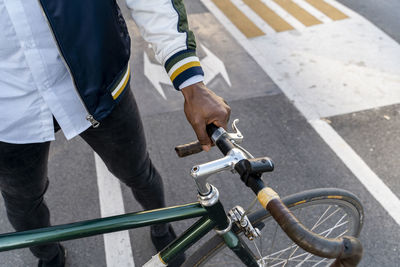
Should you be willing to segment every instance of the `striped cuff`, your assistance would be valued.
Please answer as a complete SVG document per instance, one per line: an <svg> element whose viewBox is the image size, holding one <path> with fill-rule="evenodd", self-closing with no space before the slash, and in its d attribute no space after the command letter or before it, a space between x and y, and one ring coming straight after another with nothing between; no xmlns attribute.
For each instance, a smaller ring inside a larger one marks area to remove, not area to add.
<svg viewBox="0 0 400 267"><path fill-rule="evenodd" d="M175 54L167 60L165 64L165 68L175 88L179 91L180 85L190 78L196 75L200 75L204 76L204 73L201 67L199 59L196 55L194 50L184 50Z"/></svg>

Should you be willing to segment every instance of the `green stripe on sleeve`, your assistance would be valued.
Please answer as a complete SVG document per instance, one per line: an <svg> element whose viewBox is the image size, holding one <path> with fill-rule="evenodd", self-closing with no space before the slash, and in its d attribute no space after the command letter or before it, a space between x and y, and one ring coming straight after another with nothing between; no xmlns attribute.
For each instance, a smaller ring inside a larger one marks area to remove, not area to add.
<svg viewBox="0 0 400 267"><path fill-rule="evenodd" d="M167 61L165 65L165 68L167 72L168 73L171 68L178 62L188 57L192 56L196 56L196 55L195 51L189 51L185 50L180 52L179 52L175 54L169 59Z"/></svg>
<svg viewBox="0 0 400 267"><path fill-rule="evenodd" d="M196 50L196 44L195 37L192 31L189 30L187 15L183 1L184 0L172 0L172 3L179 16L178 28L179 32L186 32L187 36L186 44L188 49Z"/></svg>

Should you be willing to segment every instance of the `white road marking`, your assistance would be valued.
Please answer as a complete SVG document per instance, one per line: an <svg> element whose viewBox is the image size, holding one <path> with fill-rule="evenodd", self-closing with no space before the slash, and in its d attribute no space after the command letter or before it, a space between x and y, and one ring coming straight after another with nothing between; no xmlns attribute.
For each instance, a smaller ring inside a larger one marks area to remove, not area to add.
<svg viewBox="0 0 400 267"><path fill-rule="evenodd" d="M399 199L329 125L325 125L320 118L354 112L397 103L400 103L400 45L371 23L361 16L333 0L325 1L347 15L347 19L300 28L284 17L296 30L277 33L272 36L263 36L251 39L247 39L214 4L211 0L200 0L253 58L294 104L326 142L349 168L358 179L389 213L400 226L400 220ZM277 13L282 11L270 0L263 0L271 9L276 8Z"/></svg>
<svg viewBox="0 0 400 267"><path fill-rule="evenodd" d="M373 25L362 18L358 17L309 27L301 31L288 31L277 34L272 37L264 36L250 40L253 47L263 55L264 62L263 67L270 76L278 85L285 84L283 88L288 97L296 102L296 106L310 119L333 116L393 104L400 102L400 45Z"/></svg>
<svg viewBox="0 0 400 267"><path fill-rule="evenodd" d="M144 74L148 79L153 86L157 91L165 100L167 99L163 89L162 90L161 84L171 84L171 81L164 68L159 64L152 64L146 52L144 50Z"/></svg>
<svg viewBox="0 0 400 267"><path fill-rule="evenodd" d="M345 164L358 178L359 180L378 201L394 219L400 226L400 201L397 197L368 166L361 158L329 124L322 120L313 120L309 122L317 132Z"/></svg>
<svg viewBox="0 0 400 267"><path fill-rule="evenodd" d="M332 22L332 19L328 17L317 9L315 8L311 5L303 0L291 0L294 2L305 10L312 15L324 23L327 23Z"/></svg>
<svg viewBox="0 0 400 267"><path fill-rule="evenodd" d="M114 177L107 169L100 157L95 153L95 163L98 181L99 194L101 214L102 217L124 214L125 211L120 184L117 178ZM104 238L106 261L108 267L135 267L129 235L128 231L121 231L113 233L104 234Z"/></svg>
<svg viewBox="0 0 400 267"><path fill-rule="evenodd" d="M305 29L306 27L299 21L290 14L280 6L278 4L271 0L261 0L261 1L277 14L296 29L299 30Z"/></svg>
<svg viewBox="0 0 400 267"><path fill-rule="evenodd" d="M207 48L203 45L200 45L206 54L204 58L200 59L201 65L205 74L204 77L204 83L206 84L213 80L219 73L223 77L227 84L231 87L231 82L224 63L213 53ZM165 100L167 99L163 89L162 90L161 84L165 84L172 85L171 81L164 68L164 67L159 64L155 64L151 62L145 51L144 53L144 73L145 75L157 91Z"/></svg>
<svg viewBox="0 0 400 267"><path fill-rule="evenodd" d="M200 60L203 69L205 74L204 79L204 83L207 84L212 80L219 74L221 74L227 84L231 87L231 82L224 63L223 61L219 59L219 58L203 45L200 45L206 54L206 55L207 56Z"/></svg>
<svg viewBox="0 0 400 267"><path fill-rule="evenodd" d="M238 9L242 11L251 21L265 33L268 35L271 34L275 33L275 30L271 27L250 8L241 0L231 0L234 5L238 7Z"/></svg>

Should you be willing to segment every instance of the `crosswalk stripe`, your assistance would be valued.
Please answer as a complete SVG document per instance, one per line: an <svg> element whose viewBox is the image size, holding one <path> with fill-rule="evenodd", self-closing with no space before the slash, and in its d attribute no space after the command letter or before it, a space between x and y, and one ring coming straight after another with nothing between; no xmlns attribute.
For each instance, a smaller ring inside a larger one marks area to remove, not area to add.
<svg viewBox="0 0 400 267"><path fill-rule="evenodd" d="M324 23L329 23L336 20L341 20L349 17L344 13L329 0L211 0L236 27L244 35L248 38L252 38L278 32L282 32L296 29L301 30L307 27Z"/></svg>
<svg viewBox="0 0 400 267"><path fill-rule="evenodd" d="M274 0L274 1L294 17L306 26L311 26L319 24L323 23L322 22L310 14L305 10L291 0Z"/></svg>
<svg viewBox="0 0 400 267"><path fill-rule="evenodd" d="M276 30L275 30L267 23L252 9L242 0L231 0L232 3L246 16L258 27L266 34L264 35L271 35L276 33Z"/></svg>
<svg viewBox="0 0 400 267"><path fill-rule="evenodd" d="M273 0L261 0L262 2L272 10L279 16L292 26L293 26L295 30L302 30L306 28L306 26L302 23L299 21L293 16L279 5Z"/></svg>
<svg viewBox="0 0 400 267"><path fill-rule="evenodd" d="M258 27L246 16L229 0L212 0L214 3L229 19L247 38L252 38L264 35L266 34Z"/></svg>
<svg viewBox="0 0 400 267"><path fill-rule="evenodd" d="M342 12L326 2L322 0L304 0L307 2L311 5L313 6L320 11L333 20L340 20L348 18L348 16L343 13Z"/></svg>
<svg viewBox="0 0 400 267"><path fill-rule="evenodd" d="M333 22L333 20L322 12L309 3L304 0L291 0L293 1L309 13L318 19L323 23L329 23Z"/></svg>
<svg viewBox="0 0 400 267"><path fill-rule="evenodd" d="M265 5L259 0L243 0L244 3L248 5L251 9L275 30L275 31L280 32L294 29L293 26L292 26L279 16L271 9Z"/></svg>

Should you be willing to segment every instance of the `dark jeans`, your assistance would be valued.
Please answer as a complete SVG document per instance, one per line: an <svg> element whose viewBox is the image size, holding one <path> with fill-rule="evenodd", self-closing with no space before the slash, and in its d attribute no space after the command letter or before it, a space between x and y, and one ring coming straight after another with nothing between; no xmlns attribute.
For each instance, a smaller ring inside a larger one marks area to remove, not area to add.
<svg viewBox="0 0 400 267"><path fill-rule="evenodd" d="M80 135L104 161L109 170L132 190L134 196L145 209L151 209L160 208L165 206L163 187L161 177L151 162L147 151L143 127L135 100L131 91L127 89L121 101L109 116L103 120L98 128L90 128ZM47 166L50 142L30 144L12 144L0 142L0 189L4 199L8 218L13 227L19 231L50 226L50 214L43 197L48 186ZM50 244L30 248L35 257L45 260L51 260L59 251L59 244ZM164 225L157 225L152 228L153 234L160 235L165 234L168 228Z"/></svg>

